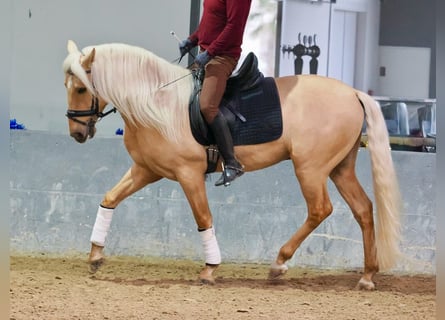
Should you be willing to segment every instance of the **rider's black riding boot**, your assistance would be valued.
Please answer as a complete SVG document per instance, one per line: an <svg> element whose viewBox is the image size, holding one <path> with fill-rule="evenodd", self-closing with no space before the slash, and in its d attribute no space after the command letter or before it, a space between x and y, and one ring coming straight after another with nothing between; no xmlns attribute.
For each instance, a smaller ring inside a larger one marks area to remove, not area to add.
<svg viewBox="0 0 445 320"><path fill-rule="evenodd" d="M216 181L215 186L221 186L219 185L229 186L232 181L244 173L242 165L235 159L234 154L234 149L232 136L226 120L224 116L220 111L217 115L211 124L209 124L216 141L216 143L224 161L224 167L223 172L221 177Z"/></svg>

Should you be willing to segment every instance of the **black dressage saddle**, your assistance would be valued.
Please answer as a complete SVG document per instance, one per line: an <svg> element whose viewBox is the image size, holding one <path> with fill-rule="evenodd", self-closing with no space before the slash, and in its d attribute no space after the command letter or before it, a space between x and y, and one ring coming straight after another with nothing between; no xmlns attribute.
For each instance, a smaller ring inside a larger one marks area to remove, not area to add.
<svg viewBox="0 0 445 320"><path fill-rule="evenodd" d="M232 75L228 80L225 93L220 106L220 110L226 118L232 134L234 145L248 145L264 143L278 139L282 133L282 116L279 98L274 78L264 77L258 68L258 59L251 51L247 56L236 74ZM194 74L195 88L191 98L189 109L192 133L197 142L208 147L208 159L217 162L218 156L214 137L200 111L199 98L203 76L203 70L197 70ZM209 161L208 173L215 170Z"/></svg>

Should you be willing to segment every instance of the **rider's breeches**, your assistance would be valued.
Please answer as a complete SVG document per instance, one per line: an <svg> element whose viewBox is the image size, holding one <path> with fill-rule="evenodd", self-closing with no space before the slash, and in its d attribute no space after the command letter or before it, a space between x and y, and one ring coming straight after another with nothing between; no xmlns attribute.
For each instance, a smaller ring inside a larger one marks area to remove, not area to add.
<svg viewBox="0 0 445 320"><path fill-rule="evenodd" d="M212 58L205 68L205 74L200 97L200 105L201 111L207 123L212 123L219 110L219 106L225 91L227 80L231 75L237 64L237 60L228 56L217 56Z"/></svg>

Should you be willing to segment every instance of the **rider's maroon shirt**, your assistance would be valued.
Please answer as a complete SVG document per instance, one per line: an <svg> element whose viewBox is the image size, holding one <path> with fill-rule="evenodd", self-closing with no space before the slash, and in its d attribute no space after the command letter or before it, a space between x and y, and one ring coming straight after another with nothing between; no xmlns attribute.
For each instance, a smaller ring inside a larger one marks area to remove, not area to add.
<svg viewBox="0 0 445 320"><path fill-rule="evenodd" d="M239 60L241 52L241 46L245 27L251 4L251 0L204 0L204 5L203 14L198 28L189 38L192 42L199 45L202 50L206 50L212 56L216 56L227 55Z"/></svg>

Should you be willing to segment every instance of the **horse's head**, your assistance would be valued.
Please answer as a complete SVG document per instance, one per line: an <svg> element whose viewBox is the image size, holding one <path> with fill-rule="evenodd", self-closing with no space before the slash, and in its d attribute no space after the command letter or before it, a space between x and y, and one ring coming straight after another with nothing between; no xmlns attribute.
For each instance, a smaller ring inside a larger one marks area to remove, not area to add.
<svg viewBox="0 0 445 320"><path fill-rule="evenodd" d="M86 141L88 137L92 138L95 134L96 130L95 125L98 120L106 114L102 113L107 103L97 93L94 87L92 76L92 67L96 52L94 48L86 54L79 51L75 43L71 39L68 43L68 55L64 62L63 66L65 75L64 83L67 91L68 109L66 115L68 118L70 135L78 142L82 143Z"/></svg>

